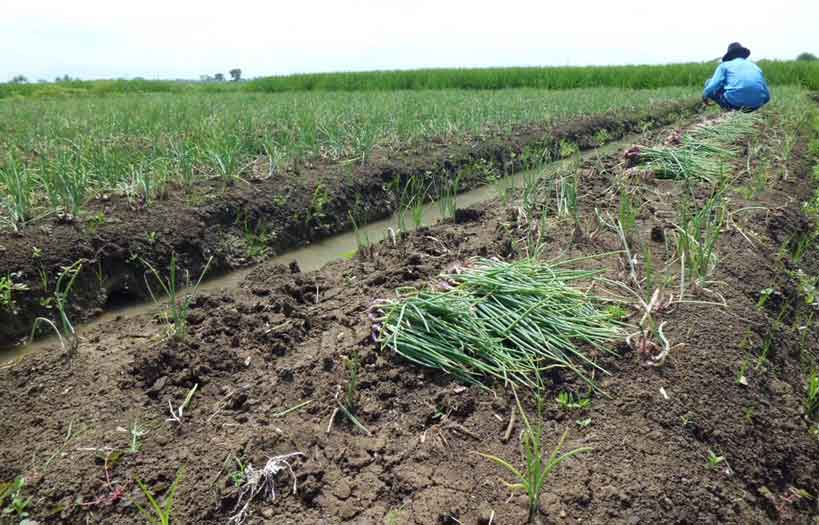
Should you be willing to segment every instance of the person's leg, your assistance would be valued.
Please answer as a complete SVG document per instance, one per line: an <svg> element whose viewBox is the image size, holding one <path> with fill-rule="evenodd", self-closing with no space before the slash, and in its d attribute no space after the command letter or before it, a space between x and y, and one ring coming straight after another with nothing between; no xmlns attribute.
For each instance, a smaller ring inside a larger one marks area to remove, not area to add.
<svg viewBox="0 0 819 525"><path fill-rule="evenodd" d="M725 97L725 93L724 90L719 90L715 95L715 101L719 104L722 109L727 110L736 110L737 108L731 105Z"/></svg>

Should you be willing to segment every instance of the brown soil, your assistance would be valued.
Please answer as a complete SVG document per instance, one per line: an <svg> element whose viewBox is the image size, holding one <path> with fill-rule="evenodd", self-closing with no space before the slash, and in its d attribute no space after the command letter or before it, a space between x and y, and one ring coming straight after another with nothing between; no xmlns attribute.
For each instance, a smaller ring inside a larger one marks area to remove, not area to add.
<svg viewBox="0 0 819 525"><path fill-rule="evenodd" d="M177 266L189 272L194 281L212 255L208 276L251 264L263 258L351 228L349 213L354 213L359 224L386 217L397 207L388 183L397 177L406 182L411 177L425 177L462 172L461 190L487 183L486 176L515 172L545 155L556 159L563 140L586 150L596 146L602 130L609 141L669 123L702 107L694 101L658 105L644 110L597 115L549 125L522 125L510 133L497 131L459 139L433 140L399 152L376 151L366 165L311 163L295 165L269 178L264 158L243 176L249 182L227 186L213 182L196 195L173 192L147 206L111 195L90 204L83 220L59 217L31 225L20 234L0 233L0 268L29 290L15 293L13 307L0 309L0 345L7 345L30 333L33 321L37 316L54 317L54 311L43 304L52 297L59 270L82 259L84 267L70 294L70 318L83 322L110 306L147 298L144 261L166 273L172 253L177 255ZM41 275L47 276L45 287Z"/></svg>
<svg viewBox="0 0 819 525"><path fill-rule="evenodd" d="M292 461L299 491L291 495L292 480L280 475L275 502L255 501L248 524L385 523L390 511L398 524L450 524L525 523L526 503L522 496L511 497L499 479L507 473L472 452L490 453L519 464L518 424L509 440L503 438L515 400L498 384L487 390L462 386L443 374L414 366L372 344L368 308L375 299L393 297L396 286L423 286L441 272L471 256L521 256L519 213L498 201L445 223L376 245L367 257L336 263L307 275L283 266L260 265L239 288L197 297L190 316L191 332L182 343L163 338L163 327L148 316L111 321L88 335L74 358L57 352L33 354L0 375L4 398L0 410L0 481L26 476L34 517L45 523L140 523L133 501L144 501L133 480L140 479L161 494L181 467L185 470L174 507L176 523L225 523L234 510L239 491L228 478L234 456L259 467L270 457L298 451L305 455ZM661 315L674 348L663 367L646 367L624 343L600 362L612 373L600 382L608 397L597 395L587 411L566 413L550 402L545 413L547 445L554 444L564 429L571 429L566 449L588 445L593 451L566 462L551 478L541 499L544 523L813 523L819 513L814 499L796 496L798 489L819 495L819 447L802 416L804 384L801 360L819 351L817 323L798 329L811 307L801 302L788 271L796 266L779 248L815 227L801 213L800 204L811 192L805 135L788 163L790 177L776 179L752 204L767 208L736 215L737 228L726 227L718 246L720 260L713 287L726 298L728 307L681 303ZM581 170L581 230L557 220L548 229L548 253L570 257L620 250L621 244L612 233L594 225L592 208L617 213L617 196L609 190L618 155ZM659 273L670 256L662 239L670 230L678 183L647 179L638 192L640 239L652 253ZM355 352L361 356L359 418L373 435L365 436L340 415L327 433L337 394L347 377L341 357ZM137 418L150 428L138 453L122 453L129 436L118 430ZM169 399L176 407L195 384L199 387L182 425L167 422ZM568 376L553 374L549 387L552 398L561 390L582 391L582 384ZM813 276L819 271L812 248L799 265ZM623 276L623 261L615 257L603 260L613 277ZM765 340L771 343L769 363L754 367ZM727 459L714 470L705 463L709 449ZM763 309L757 307L760 289L777 289ZM747 387L736 382L744 362L750 362ZM691 290L687 299L714 301L713 295ZM309 399L311 404L282 416L277 414ZM735 194L732 210L751 204Z"/></svg>

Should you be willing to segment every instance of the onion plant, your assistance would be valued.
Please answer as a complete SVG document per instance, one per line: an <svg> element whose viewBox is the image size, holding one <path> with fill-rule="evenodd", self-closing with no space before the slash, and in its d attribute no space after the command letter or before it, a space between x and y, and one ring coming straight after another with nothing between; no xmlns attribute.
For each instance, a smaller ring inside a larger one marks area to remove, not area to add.
<svg viewBox="0 0 819 525"><path fill-rule="evenodd" d="M158 270L144 259L140 259L148 270L144 277L147 288L154 302L160 304L159 300L154 293L148 279L148 273L152 274L167 298L166 310L163 312L174 338L181 339L187 334L187 318L191 304L200 284L213 260L212 256L208 259L198 279L188 293L183 293L182 287L184 286L177 278L176 254L173 253L170 260L168 277L164 278Z"/></svg>
<svg viewBox="0 0 819 525"><path fill-rule="evenodd" d="M587 353L591 348L607 351L607 343L621 336L622 325L610 317L601 306L604 300L579 287L581 283L604 282L595 271L565 269L562 265L523 260L511 263L478 258L459 273L445 276L444 289L399 290L399 298L379 305L382 315L377 321L378 336L383 348L389 348L416 364L442 370L468 383L479 383L488 378L536 389L538 376L546 370L559 368L568 370L594 386L589 370L606 373Z"/></svg>
<svg viewBox="0 0 819 525"><path fill-rule="evenodd" d="M28 219L31 207L31 201L34 182L29 173L10 153L5 166L0 165L0 206L5 209L11 227L15 230Z"/></svg>
<svg viewBox="0 0 819 525"><path fill-rule="evenodd" d="M530 523L536 523L540 497L552 473L565 461L579 454L590 451L589 447L576 448L568 452L560 452L568 434L568 430L564 431L557 444L547 457L543 446L544 428L541 398L538 398L539 412L533 421L528 417L515 392L517 407L524 425L523 431L520 438L521 446L521 452L524 462L523 469L518 469L510 462L494 455L478 452L480 456L490 460L507 470L513 477L515 481L511 483L504 482L511 490L525 490L528 501L528 519Z"/></svg>
<svg viewBox="0 0 819 525"><path fill-rule="evenodd" d="M692 209L691 203L686 198L682 201L679 208L677 230L677 249L685 267L685 274L703 284L717 266L718 258L716 251L716 244L720 237L726 214L726 205L723 194L715 191L705 202L700 210Z"/></svg>

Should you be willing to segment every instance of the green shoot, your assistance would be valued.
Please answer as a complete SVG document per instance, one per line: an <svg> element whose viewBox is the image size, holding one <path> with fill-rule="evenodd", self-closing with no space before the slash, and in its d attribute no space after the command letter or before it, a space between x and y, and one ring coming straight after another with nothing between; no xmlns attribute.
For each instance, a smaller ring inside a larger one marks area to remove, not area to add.
<svg viewBox="0 0 819 525"><path fill-rule="evenodd" d="M212 255L205 265L197 281L193 286L189 293L182 295L177 277L176 253L171 255L168 279L163 279L160 273L149 263L143 259L140 259L157 281L167 298L166 309L163 314L169 327L169 331L174 338L181 339L187 334L187 322L190 306L198 290L199 286L213 259ZM146 271L145 278L146 286L153 300L156 304L160 303L153 291L148 280L148 274Z"/></svg>
<svg viewBox="0 0 819 525"><path fill-rule="evenodd" d="M348 380L345 388L343 401L339 403L339 408L344 415L348 418L353 425L367 435L371 435L370 431L363 425L355 415L358 398L358 377L360 365L359 357L356 351L349 358L345 358L344 364L349 374Z"/></svg>
<svg viewBox="0 0 819 525"><path fill-rule="evenodd" d="M8 484L0 493L0 517L13 517L24 521L29 515L28 509L30 508L32 497L24 498L23 493L25 485L25 479L22 477L17 477L13 482ZM5 503L8 498L9 502L7 506Z"/></svg>
<svg viewBox="0 0 819 525"><path fill-rule="evenodd" d="M713 451L709 449L707 459L707 466L711 469L715 469L727 459L723 456L716 455Z"/></svg>
<svg viewBox="0 0 819 525"><path fill-rule="evenodd" d="M128 452L132 454L138 453L141 448L141 438L148 434L148 430L140 424L138 420L133 420L128 429L129 439L130 437Z"/></svg>
<svg viewBox="0 0 819 525"><path fill-rule="evenodd" d="M805 402L805 414L808 419L813 418L819 410L819 374L816 370L812 370L807 379L807 390Z"/></svg>
<svg viewBox="0 0 819 525"><path fill-rule="evenodd" d="M169 409L171 417L166 420L168 421L174 421L182 425L184 415L184 411L189 407L194 395L198 388L198 382L189 390L183 403L175 410L174 410L170 400L168 400L169 405Z"/></svg>
<svg viewBox="0 0 819 525"><path fill-rule="evenodd" d="M166 492L160 503L152 492L141 480L137 479L136 482L147 500L149 505L147 510L137 502L134 502L140 512L150 525L170 525L172 516L174 499L178 485L182 478L182 469L179 469L173 482Z"/></svg>
<svg viewBox="0 0 819 525"><path fill-rule="evenodd" d="M556 398L557 403L560 408L567 411L578 410L585 410L591 405L591 399L587 397L583 398L575 395L570 392L561 391Z"/></svg>
<svg viewBox="0 0 819 525"><path fill-rule="evenodd" d="M578 448L561 454L561 449L568 434L568 430L564 431L556 446L546 458L543 446L543 425L541 417L535 418L534 422L530 422L521 404L516 392L513 390L520 415L524 425L524 429L521 435L521 451L524 462L523 470L519 470L509 462L496 456L479 452L476 453L493 462L507 470L513 477L516 482L510 483L503 482L512 490L524 490L528 498L528 511L529 521L533 523L537 515L540 496L550 475L565 461L574 456L592 450L588 447Z"/></svg>

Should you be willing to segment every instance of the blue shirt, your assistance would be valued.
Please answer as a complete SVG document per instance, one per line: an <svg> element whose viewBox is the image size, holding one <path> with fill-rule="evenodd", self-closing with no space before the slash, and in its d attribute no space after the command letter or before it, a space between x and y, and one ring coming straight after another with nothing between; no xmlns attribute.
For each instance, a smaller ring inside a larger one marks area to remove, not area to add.
<svg viewBox="0 0 819 525"><path fill-rule="evenodd" d="M706 83L703 95L706 98L713 98L719 90L724 90L725 100L732 106L739 108L757 109L767 103L770 99L769 89L761 69L756 64L746 59L737 58L721 63L717 68L712 78Z"/></svg>

